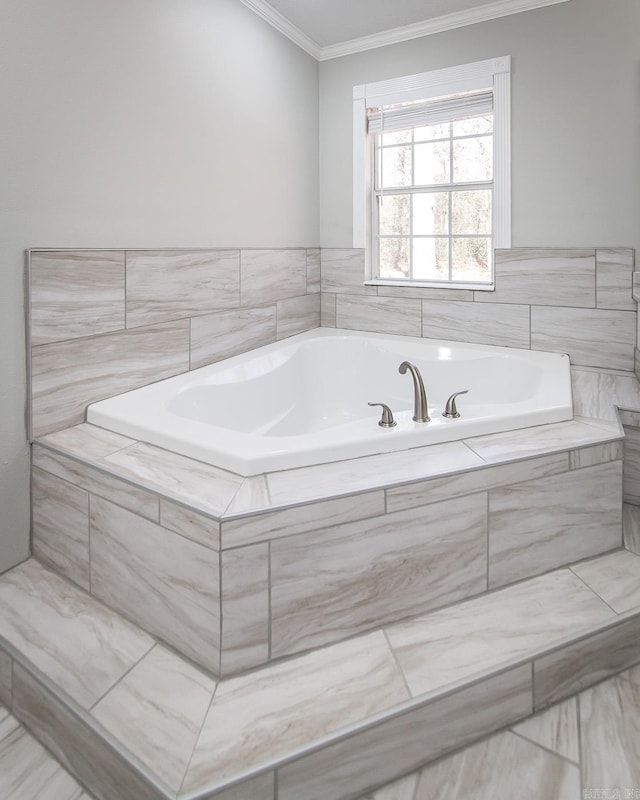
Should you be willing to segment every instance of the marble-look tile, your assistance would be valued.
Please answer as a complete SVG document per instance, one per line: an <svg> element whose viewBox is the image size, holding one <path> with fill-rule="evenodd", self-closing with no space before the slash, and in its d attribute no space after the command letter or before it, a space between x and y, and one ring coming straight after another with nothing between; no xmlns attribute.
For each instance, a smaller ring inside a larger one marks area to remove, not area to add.
<svg viewBox="0 0 640 800"><path fill-rule="evenodd" d="M528 349L530 342L529 319L529 306L492 303L485 304L451 301L437 301L423 300L422 305L423 313L422 336L429 338L524 348Z"/></svg>
<svg viewBox="0 0 640 800"><path fill-rule="evenodd" d="M379 491L333 499L317 503L297 506L263 514L223 521L221 526L222 544L223 549L269 540L306 532L320 528L325 528L348 522L384 514L385 510L384 491Z"/></svg>
<svg viewBox="0 0 640 800"><path fill-rule="evenodd" d="M465 497L277 540L271 542L271 651L273 656L280 656L323 644L416 613L462 599L486 590L486 493Z"/></svg>
<svg viewBox="0 0 640 800"><path fill-rule="evenodd" d="M632 295L632 278L634 263L634 250L629 248L604 248L596 250L596 264L597 308L636 311L636 305Z"/></svg>
<svg viewBox="0 0 640 800"><path fill-rule="evenodd" d="M344 294L337 294L336 299L336 326L342 328L419 337L421 333L421 303L420 299L404 300L396 298L374 297L366 297Z"/></svg>
<svg viewBox="0 0 640 800"><path fill-rule="evenodd" d="M79 800L82 794L82 788L19 723L13 716L6 716L0 723L0 796L6 800Z"/></svg>
<svg viewBox="0 0 640 800"><path fill-rule="evenodd" d="M215 672L219 669L219 557L217 553L99 498L92 498L90 506L91 566L91 589L93 594L198 663Z"/></svg>
<svg viewBox="0 0 640 800"><path fill-rule="evenodd" d="M151 520L158 521L159 515L159 501L158 496L108 474L101 470L60 455L34 443L32 450L32 460L33 466L44 470L97 496L102 497Z"/></svg>
<svg viewBox="0 0 640 800"><path fill-rule="evenodd" d="M269 586L269 545L265 543L226 551L221 554L221 660L220 675L228 675L269 661L269 613L270 609Z"/></svg>
<svg viewBox="0 0 640 800"><path fill-rule="evenodd" d="M270 771L262 774L256 777L250 778L225 789L211 791L211 793L198 793L198 800L275 800L275 771Z"/></svg>
<svg viewBox="0 0 640 800"><path fill-rule="evenodd" d="M301 296L307 292L307 277L306 250L300 249L243 250L241 252L241 306L255 306L261 304L272 303L285 298Z"/></svg>
<svg viewBox="0 0 640 800"><path fill-rule="evenodd" d="M469 302L474 301L474 291L448 288L435 288L404 286L394 286L378 285L378 295L382 297L417 298L421 299L432 300L464 301Z"/></svg>
<svg viewBox="0 0 640 800"><path fill-rule="evenodd" d="M321 327L336 327L336 305L337 295L333 293L321 293Z"/></svg>
<svg viewBox="0 0 640 800"><path fill-rule="evenodd" d="M634 797L638 790L640 775L640 687L615 677L583 693L580 697L580 728L582 747L582 766L585 797L593 796L610 797Z"/></svg>
<svg viewBox="0 0 640 800"><path fill-rule="evenodd" d="M438 501L512 484L536 478L565 472L568 468L568 458L566 452L519 461L510 464L482 468L456 475L408 484L386 490L387 511L390 512L423 505Z"/></svg>
<svg viewBox="0 0 640 800"><path fill-rule="evenodd" d="M277 339L279 340L320 326L320 294L316 293L277 301Z"/></svg>
<svg viewBox="0 0 640 800"><path fill-rule="evenodd" d="M636 316L633 312L622 311L565 307L531 306L531 349L564 353L569 354L572 364L583 365L625 370L634 370L634 349L636 337Z"/></svg>
<svg viewBox="0 0 640 800"><path fill-rule="evenodd" d="M622 546L621 506L622 464L616 461L558 475L529 481L513 486L492 490L489 494L489 587L496 587Z"/></svg>
<svg viewBox="0 0 640 800"><path fill-rule="evenodd" d="M627 373L615 373L572 366L572 389L574 409L574 414L589 418L597 418L601 420L616 421L616 413L614 405L640 408L640 385L634 374Z"/></svg>
<svg viewBox="0 0 640 800"><path fill-rule="evenodd" d="M213 773L221 781L237 773L282 757L292 750L319 739L332 730L356 723L407 699L408 693L384 636L380 631L349 641L222 682L219 686L201 732L183 788L184 793L201 787ZM308 797L303 791L298 797Z"/></svg>
<svg viewBox="0 0 640 800"><path fill-rule="evenodd" d="M635 411L623 408L618 409L619 420L623 427L640 428L640 411Z"/></svg>
<svg viewBox="0 0 640 800"><path fill-rule="evenodd" d="M271 500L274 505L286 505L362 491L379 487L382 475L398 484L410 481L462 471L466 469L484 465L484 461L460 441L443 444L321 465L269 474L267 478Z"/></svg>
<svg viewBox="0 0 640 800"><path fill-rule="evenodd" d="M377 295L377 286L364 286L364 277L365 251L361 249L337 249L321 248L321 292L326 293L341 293L365 295Z"/></svg>
<svg viewBox="0 0 640 800"><path fill-rule="evenodd" d="M129 328L169 321L223 309L236 308L240 303L240 250L222 250L126 251L126 321Z"/></svg>
<svg viewBox="0 0 640 800"><path fill-rule="evenodd" d="M418 773L415 772L389 784L358 799L360 800L414 800L418 779Z"/></svg>
<svg viewBox="0 0 640 800"><path fill-rule="evenodd" d="M87 590L89 589L89 524L88 520L89 502L88 492L36 467L33 467L31 487L32 491L32 547L34 556L43 563Z"/></svg>
<svg viewBox="0 0 640 800"><path fill-rule="evenodd" d="M596 272L595 253L593 249L546 249L513 248L495 250L495 292L476 292L475 300L502 303L520 303L544 306L566 306L569 298L572 306L594 308L596 303Z"/></svg>
<svg viewBox="0 0 640 800"><path fill-rule="evenodd" d="M176 793L179 789L217 684L188 663L158 644L93 708L92 715L112 734Z"/></svg>
<svg viewBox="0 0 640 800"><path fill-rule="evenodd" d="M362 732L303 757L278 769L278 799L283 800L345 800L415 769L427 761L434 759L528 715L531 711L531 671L527 664L420 706L412 711L396 716Z"/></svg>
<svg viewBox="0 0 640 800"><path fill-rule="evenodd" d="M271 502L266 478L265 474L244 478L243 482L225 511L225 516L231 516L237 514L243 514L260 510L267 509L271 506Z"/></svg>
<svg viewBox="0 0 640 800"><path fill-rule="evenodd" d="M624 448L624 502L640 505L640 430L630 426L624 426L625 435Z"/></svg>
<svg viewBox="0 0 640 800"><path fill-rule="evenodd" d="M237 309L191 318L191 340L190 347L191 369L196 368L228 358L271 343L276 341L276 305L262 307Z"/></svg>
<svg viewBox="0 0 640 800"><path fill-rule="evenodd" d="M632 666L640 662L640 618L635 615L629 618L603 625L603 628L539 658L534 660L534 707L538 709L557 702L573 695L593 684Z"/></svg>
<svg viewBox="0 0 640 800"><path fill-rule="evenodd" d="M622 459L624 452L624 444L622 440L614 442L582 448L569 452L569 465L570 469L578 469L612 461Z"/></svg>
<svg viewBox="0 0 640 800"><path fill-rule="evenodd" d="M492 800L499 798L524 796L565 800L580 800L581 792L579 767L507 731L495 735L452 756L422 770L414 800Z"/></svg>
<svg viewBox="0 0 640 800"><path fill-rule="evenodd" d="M129 670L155 644L150 637L89 596L31 559L0 577L0 606L4 609L0 619L0 634L83 707L89 708ZM17 663L14 664L13 677L14 704Z"/></svg>
<svg viewBox="0 0 640 800"><path fill-rule="evenodd" d="M103 463L118 469L118 473L180 502L191 505L195 508L217 516L224 512L243 481L242 477L218 468L148 444L140 443L105 458Z"/></svg>
<svg viewBox="0 0 640 800"><path fill-rule="evenodd" d="M618 423L604 424L596 427L582 420L574 420L501 433L475 437L465 440L466 444L486 462L493 463L511 458L518 459L540 455L553 450L567 450L598 443L606 439L621 439Z"/></svg>
<svg viewBox="0 0 640 800"><path fill-rule="evenodd" d="M620 550L593 560L574 565L571 569L577 575L615 611L620 614L633 609L640 609L640 556L636 555L625 550Z"/></svg>
<svg viewBox="0 0 640 800"><path fill-rule="evenodd" d="M0 649L0 703L10 709L12 704L12 677L13 659L7 653Z"/></svg>
<svg viewBox="0 0 640 800"><path fill-rule="evenodd" d="M307 293L320 293L321 289L321 252L320 248L307 248L306 253L307 279Z"/></svg>
<svg viewBox="0 0 640 800"><path fill-rule="evenodd" d="M94 402L188 370L189 366L189 320L180 321L33 347L31 355L32 434L37 437L84 421L86 406Z"/></svg>
<svg viewBox="0 0 640 800"><path fill-rule="evenodd" d="M31 346L85 337L89 327L92 335L122 330L125 326L125 264L124 251L65 251L31 252L30 257L30 320Z"/></svg>
<svg viewBox="0 0 640 800"><path fill-rule="evenodd" d="M629 669L619 673L617 677L630 681L635 684L640 686L640 664Z"/></svg>
<svg viewBox="0 0 640 800"><path fill-rule="evenodd" d="M16 665L14 675L14 714L39 740L61 765L86 785L90 785L98 798L116 798L120 800L163 800L164 795L159 792L100 736L21 667Z"/></svg>
<svg viewBox="0 0 640 800"><path fill-rule="evenodd" d="M574 762L578 762L580 757L577 718L577 702L575 697L564 702L557 704L513 727L514 732Z"/></svg>
<svg viewBox="0 0 640 800"><path fill-rule="evenodd" d="M52 433L40 438L40 442L55 450L60 450L70 455L86 460L99 460L108 455L135 444L136 440L87 423L82 423L75 426Z"/></svg>
<svg viewBox="0 0 640 800"><path fill-rule="evenodd" d="M201 545L216 550L220 550L220 522L197 513L191 508L160 497L160 525L182 535Z"/></svg>
<svg viewBox="0 0 640 800"><path fill-rule="evenodd" d="M640 555L640 506L623 503L623 537L624 547L633 553Z"/></svg>
<svg viewBox="0 0 640 800"><path fill-rule="evenodd" d="M568 569L555 572L412 619L387 627L386 632L414 696L431 691L554 645L558 641L600 622L615 618L615 614Z"/></svg>

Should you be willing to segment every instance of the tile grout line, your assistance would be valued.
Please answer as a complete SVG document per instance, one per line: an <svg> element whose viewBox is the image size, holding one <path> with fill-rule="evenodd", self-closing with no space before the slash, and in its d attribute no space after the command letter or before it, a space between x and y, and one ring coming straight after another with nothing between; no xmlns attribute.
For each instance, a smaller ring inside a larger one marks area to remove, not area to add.
<svg viewBox="0 0 640 800"><path fill-rule="evenodd" d="M509 732L513 735L532 745L546 753L555 757L570 765L579 769L579 761L575 761L553 749L542 744L519 732L509 728ZM554 706L551 706L543 712L537 712L540 713L545 713ZM532 717L528 717L521 721L525 722ZM567 702L565 700L561 702Z"/></svg>
<svg viewBox="0 0 640 800"><path fill-rule="evenodd" d="M205 713L191 752L190 756L187 762L184 774L178 790L175 792L176 798L183 794L184 784L190 771L193 760L207 719L210 712L221 680L217 678L214 689Z"/></svg>
<svg viewBox="0 0 640 800"><path fill-rule="evenodd" d="M574 565L568 565L568 568L575 577L579 579L590 592L599 599L615 614L615 618L620 618L620 612L617 612L606 600L577 573L573 569ZM607 552L594 557L589 560L594 560L608 555Z"/></svg>
<svg viewBox="0 0 640 800"><path fill-rule="evenodd" d="M98 705L110 694L112 690L116 689L123 681L159 644L157 640L149 634L147 634L152 641L150 648L134 663L130 665L110 687L106 689L92 705L86 709L90 716L98 721L93 713Z"/></svg>
<svg viewBox="0 0 640 800"><path fill-rule="evenodd" d="M89 585L88 590L89 594L93 597L92 590L92 550L91 543L92 539L91 532L91 493L87 491L87 528L88 550Z"/></svg>
<svg viewBox="0 0 640 800"><path fill-rule="evenodd" d="M486 490L486 544L487 542L486 551L486 591L488 592L490 588L490 548L491 544L490 525L490 490Z"/></svg>
<svg viewBox="0 0 640 800"><path fill-rule="evenodd" d="M584 758L582 736L581 713L581 699L582 691L576 695L576 723L577 727L578 761L579 773L580 797L584 797Z"/></svg>
<svg viewBox="0 0 640 800"><path fill-rule="evenodd" d="M413 698L413 694L410 687L405 673L398 659L398 657L389 639L386 626L381 629L381 630L390 653L396 667L408 692L409 698Z"/></svg>
<svg viewBox="0 0 640 800"><path fill-rule="evenodd" d="M268 663L272 662L272 623L273 619L272 610L272 554L271 541L267 541L268 549L268 593L267 597L268 611Z"/></svg>

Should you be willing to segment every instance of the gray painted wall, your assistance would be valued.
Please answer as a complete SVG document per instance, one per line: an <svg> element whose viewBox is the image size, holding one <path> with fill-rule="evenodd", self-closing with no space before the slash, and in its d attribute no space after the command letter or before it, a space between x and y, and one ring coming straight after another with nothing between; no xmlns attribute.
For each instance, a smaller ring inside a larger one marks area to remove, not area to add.
<svg viewBox="0 0 640 800"><path fill-rule="evenodd" d="M322 247L352 247L352 154L352 85L364 83L505 55L512 55L513 246L640 246L640 2L636 0L575 0L565 3L321 63L320 68L320 229Z"/></svg>
<svg viewBox="0 0 640 800"><path fill-rule="evenodd" d="M30 247L80 247L318 246L318 64L236 0L88 0L3 0L0 12L0 348L0 571L27 557L29 544L28 457L24 420L25 388L23 296L23 249Z"/></svg>

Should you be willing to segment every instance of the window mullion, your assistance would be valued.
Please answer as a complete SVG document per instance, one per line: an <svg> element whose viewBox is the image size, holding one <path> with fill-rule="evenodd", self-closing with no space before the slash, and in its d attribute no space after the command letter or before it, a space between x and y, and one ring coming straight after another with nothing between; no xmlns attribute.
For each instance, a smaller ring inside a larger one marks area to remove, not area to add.
<svg viewBox="0 0 640 800"><path fill-rule="evenodd" d="M452 191L449 189L448 196L448 277L451 282L453 276L452 273ZM449 123L450 144L449 145L449 166L450 184L454 186L453 157L453 127L452 123Z"/></svg>

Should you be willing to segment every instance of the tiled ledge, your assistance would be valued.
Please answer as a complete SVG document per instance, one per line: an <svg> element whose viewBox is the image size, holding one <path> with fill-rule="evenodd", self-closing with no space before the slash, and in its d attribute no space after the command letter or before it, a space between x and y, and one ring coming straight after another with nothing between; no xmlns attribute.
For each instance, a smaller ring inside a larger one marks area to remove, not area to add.
<svg viewBox="0 0 640 800"><path fill-rule="evenodd" d="M616 551L530 580L230 679L215 681L77 588L30 560L0 577L0 598L5 612L0 619L0 699L84 785L106 800L206 800L300 800L344 800L369 790L577 692L640 661L640 558L626 551Z"/></svg>
<svg viewBox="0 0 640 800"><path fill-rule="evenodd" d="M135 509L146 515L145 508L154 504L153 495L222 523L242 518L314 504L363 493L393 490L398 487L446 476L460 476L500 465L510 465L503 475L513 475L514 463L549 455L574 451L621 440L625 435L619 421L580 417L574 420L391 453L278 472L247 478L84 423L40 438L34 442L33 465L56 472L51 459L58 461L60 473L67 470L78 478L88 466L104 477L105 484L112 477L140 490ZM325 507L319 504L317 509L324 517Z"/></svg>

